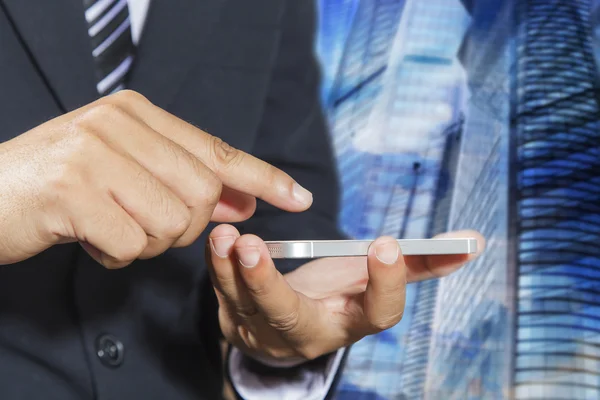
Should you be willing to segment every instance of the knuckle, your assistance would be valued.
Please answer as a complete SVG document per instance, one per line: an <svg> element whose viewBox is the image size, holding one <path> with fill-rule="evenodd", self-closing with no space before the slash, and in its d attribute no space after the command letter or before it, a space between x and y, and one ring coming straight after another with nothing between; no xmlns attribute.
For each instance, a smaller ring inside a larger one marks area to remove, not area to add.
<svg viewBox="0 0 600 400"><path fill-rule="evenodd" d="M148 171L136 166L130 172L130 179L138 183L140 193L143 193L147 205L149 206L153 213L156 213L161 216L168 215L170 210L166 210L169 204L166 193L162 189L159 183ZM161 222L166 226L165 219L164 219L159 222ZM165 227L161 225L161 229Z"/></svg>
<svg viewBox="0 0 600 400"><path fill-rule="evenodd" d="M283 332L289 332L294 330L298 327L299 321L299 314L297 310L285 314L273 317L267 317L266 319L268 324L272 327L278 331Z"/></svg>
<svg viewBox="0 0 600 400"><path fill-rule="evenodd" d="M127 112L117 104L107 103L98 103L84 113L73 121L69 130L70 135L66 135L74 140L79 140L81 144L88 146L92 144L94 139L98 143L102 137L111 132L111 127L124 121L129 118Z"/></svg>
<svg viewBox="0 0 600 400"><path fill-rule="evenodd" d="M192 223L192 218L191 214L186 206L184 209L178 212L173 212L172 215L174 215L169 217L163 229L163 233L166 237L171 238L178 238L184 234Z"/></svg>
<svg viewBox="0 0 600 400"><path fill-rule="evenodd" d="M148 245L148 240L146 235L142 233L136 233L132 234L128 232L123 235L123 244L115 248L110 256L119 262L129 262L139 257ZM123 230L129 230L128 228Z"/></svg>
<svg viewBox="0 0 600 400"><path fill-rule="evenodd" d="M244 319L248 319L253 317L257 315L258 311L256 307L252 305L248 304L244 305L237 305L236 308L236 314L240 317Z"/></svg>
<svg viewBox="0 0 600 400"><path fill-rule="evenodd" d="M237 285L237 281L235 277L231 275L222 273L217 269L215 272L216 282L217 280L219 288L218 290L221 295L225 298L227 298L227 294L229 290L233 290ZM232 302L232 305L235 309L236 304Z"/></svg>
<svg viewBox="0 0 600 400"><path fill-rule="evenodd" d="M248 292L254 297L258 299L264 298L267 295L268 291L268 286L263 283L247 282L246 285Z"/></svg>
<svg viewBox="0 0 600 400"><path fill-rule="evenodd" d="M95 121L95 117L90 118L90 117L85 116L73 122L73 124L66 134L62 137L62 143L67 148L71 150L66 153L70 156L76 156L80 157L81 155L95 150L101 142L101 140L98 135L99 127Z"/></svg>
<svg viewBox="0 0 600 400"><path fill-rule="evenodd" d="M216 205L220 197L222 190L222 183L215 173L192 155L190 158L191 173L188 173L190 177L188 189L189 191L190 199L187 205L192 208L200 207L203 208L209 203L209 205Z"/></svg>
<svg viewBox="0 0 600 400"><path fill-rule="evenodd" d="M115 103L106 102L102 102L95 105L85 112L79 120L80 125L87 127L98 122L105 123L107 120L110 121L119 116L121 116L126 113L119 104Z"/></svg>
<svg viewBox="0 0 600 400"><path fill-rule="evenodd" d="M375 319L371 321L371 325L377 330L381 331L389 329L393 327L400 322L403 317L403 311L395 314Z"/></svg>
<svg viewBox="0 0 600 400"><path fill-rule="evenodd" d="M220 200L223 188L223 183L214 173L210 172L207 175L205 172L204 185L204 192L202 197L207 205L214 209Z"/></svg>
<svg viewBox="0 0 600 400"><path fill-rule="evenodd" d="M222 193L223 187L222 183L220 180L216 179L211 185L212 190L209 193L208 200L211 205L216 206L216 205L219 201Z"/></svg>
<svg viewBox="0 0 600 400"><path fill-rule="evenodd" d="M187 232L180 236L177 240L173 245L173 247L187 247L192 245L197 241L201 231L203 231L207 224L203 224L205 225L202 225L202 230L198 233L191 233Z"/></svg>
<svg viewBox="0 0 600 400"><path fill-rule="evenodd" d="M215 161L217 165L222 166L229 168L239 164L241 161L242 156L242 152L241 152L230 145L226 142L215 136L211 136L211 145L212 151Z"/></svg>
<svg viewBox="0 0 600 400"><path fill-rule="evenodd" d="M150 101L147 98L138 92L130 89L126 89L118 92L108 97L119 102L124 101L122 102L129 103L136 102L140 103L144 102L146 103Z"/></svg>
<svg viewBox="0 0 600 400"><path fill-rule="evenodd" d="M194 158L191 154L173 142L167 139L163 140L159 140L156 144L157 148L160 148L159 154L167 159L173 163L174 169L177 173L190 173L185 169L185 164Z"/></svg>
<svg viewBox="0 0 600 400"><path fill-rule="evenodd" d="M192 216L190 211L187 206L171 195L169 191L163 187L161 183L150 174L143 170L139 170L136 179L140 183L147 202L154 215L153 220L157 232L153 233L160 239L174 239L183 235L192 223Z"/></svg>

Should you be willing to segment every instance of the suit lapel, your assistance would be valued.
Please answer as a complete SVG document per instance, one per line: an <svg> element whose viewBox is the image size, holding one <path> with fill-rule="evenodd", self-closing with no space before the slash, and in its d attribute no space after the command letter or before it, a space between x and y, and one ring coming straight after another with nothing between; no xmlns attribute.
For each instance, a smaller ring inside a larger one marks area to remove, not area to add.
<svg viewBox="0 0 600 400"><path fill-rule="evenodd" d="M131 72L128 87L145 95L158 106L166 108L170 103L192 68L196 66L202 55L205 46L212 40L211 35L228 0L179 0L175 1L161 0L153 0L147 15L142 36L137 50L136 61Z"/></svg>
<svg viewBox="0 0 600 400"><path fill-rule="evenodd" d="M93 59L91 53L91 45L87 35L82 0L0 0L4 3L8 12L30 53L34 61L38 66L59 102L59 107L64 111L69 111L92 101L98 96L95 87Z"/></svg>
<svg viewBox="0 0 600 400"><path fill-rule="evenodd" d="M97 98L94 74L94 63L86 27L82 0L0 0L6 7L33 59L40 69L64 111L69 111L88 103ZM210 42L212 33L228 0L152 0L128 84L129 88L142 92L159 106L167 107L189 72L199 61L204 47Z"/></svg>

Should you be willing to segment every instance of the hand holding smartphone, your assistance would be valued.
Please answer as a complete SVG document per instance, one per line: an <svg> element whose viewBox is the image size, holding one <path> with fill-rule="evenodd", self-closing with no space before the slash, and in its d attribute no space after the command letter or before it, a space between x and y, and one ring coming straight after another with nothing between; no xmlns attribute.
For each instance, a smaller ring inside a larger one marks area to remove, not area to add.
<svg viewBox="0 0 600 400"><path fill-rule="evenodd" d="M370 245L375 240L336 240L332 241L320 240L318 241L269 241L265 242L272 258L277 259L308 259L328 257L349 257L366 256ZM473 238L441 238L437 239L399 239L398 241L403 255L407 256L422 255L472 254L477 252L477 240Z"/></svg>

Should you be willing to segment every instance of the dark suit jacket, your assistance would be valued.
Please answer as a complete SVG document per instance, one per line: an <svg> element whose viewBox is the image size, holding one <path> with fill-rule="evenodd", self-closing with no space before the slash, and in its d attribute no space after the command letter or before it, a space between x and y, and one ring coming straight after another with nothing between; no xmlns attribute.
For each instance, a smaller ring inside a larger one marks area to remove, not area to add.
<svg viewBox="0 0 600 400"><path fill-rule="evenodd" d="M205 233L195 244L118 271L108 271L92 261L77 245L59 245L25 262L0 268L0 399L213 399L220 398L222 377L215 304L204 261ZM338 193L332 153L318 99L319 76L312 50L316 16L312 0L153 0L128 86L168 111L285 170L315 194L312 210L301 214L287 214L261 203L252 220L239 226L242 232L256 233L266 240L340 238L336 220ZM95 100L96 96L91 50L81 0L0 0L0 143L10 139L51 118ZM98 356L100 341L124 345L116 354ZM294 263L281 263L277 266L284 270L296 267Z"/></svg>

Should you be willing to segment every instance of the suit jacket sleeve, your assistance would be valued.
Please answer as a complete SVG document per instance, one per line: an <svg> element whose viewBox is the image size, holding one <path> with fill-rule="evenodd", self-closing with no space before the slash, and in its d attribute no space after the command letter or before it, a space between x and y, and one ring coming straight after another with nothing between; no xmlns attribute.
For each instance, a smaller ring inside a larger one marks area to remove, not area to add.
<svg viewBox="0 0 600 400"><path fill-rule="evenodd" d="M345 238L338 228L339 188L337 172L332 146L319 98L320 74L313 46L316 24L315 3L308 0L288 0L283 20L280 45L265 105L263 118L253 154L288 173L297 181L313 193L314 203L308 211L298 214L285 212L260 201L255 215L248 221L239 226L241 233L253 233L265 240L339 239ZM343 350L315 361L292 368L273 368L248 359L234 349L229 355L227 370L239 397L244 392L246 398L286 398L323 399L330 396L339 377L345 354ZM283 273L291 271L306 262L297 260L276 260L276 266Z"/></svg>

